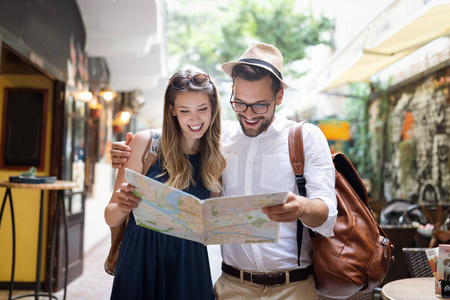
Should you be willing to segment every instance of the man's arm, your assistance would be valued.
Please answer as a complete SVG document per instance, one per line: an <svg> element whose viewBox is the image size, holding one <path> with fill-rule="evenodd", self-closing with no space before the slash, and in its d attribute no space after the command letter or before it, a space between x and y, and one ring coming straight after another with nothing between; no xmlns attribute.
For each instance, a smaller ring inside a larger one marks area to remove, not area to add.
<svg viewBox="0 0 450 300"><path fill-rule="evenodd" d="M128 158L131 154L131 148L128 146L133 138L133 134L129 131L126 135L126 141L116 142L112 143L112 146L110 152L112 163L112 167L116 169L121 169L128 160Z"/></svg>
<svg viewBox="0 0 450 300"><path fill-rule="evenodd" d="M305 157L304 174L306 182L306 188L308 192L308 198L290 193L285 204L272 207L267 207L263 209L270 219L280 222L292 222L300 219L304 225L325 236L332 236L335 223L337 216L337 207L335 189L335 171L328 144L323 134L318 127L311 124L305 124L304 128L304 137Z"/></svg>

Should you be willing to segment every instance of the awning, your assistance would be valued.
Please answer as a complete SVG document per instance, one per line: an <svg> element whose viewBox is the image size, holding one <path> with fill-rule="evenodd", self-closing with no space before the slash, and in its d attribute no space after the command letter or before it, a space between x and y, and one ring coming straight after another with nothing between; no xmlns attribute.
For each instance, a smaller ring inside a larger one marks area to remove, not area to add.
<svg viewBox="0 0 450 300"><path fill-rule="evenodd" d="M317 88L321 91L349 83L354 82L369 81L370 76L381 70L437 38L450 35L450 0L400 0L395 2L370 22L367 26L347 47L333 55L327 65L313 78Z"/></svg>

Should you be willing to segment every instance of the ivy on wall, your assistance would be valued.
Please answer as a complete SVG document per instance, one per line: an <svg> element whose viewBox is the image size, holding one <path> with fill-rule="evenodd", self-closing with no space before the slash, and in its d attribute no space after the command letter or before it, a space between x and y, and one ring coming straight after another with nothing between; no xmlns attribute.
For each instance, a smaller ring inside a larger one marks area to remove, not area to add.
<svg viewBox="0 0 450 300"><path fill-rule="evenodd" d="M383 162L389 159L392 154L392 145L390 142L391 131L390 126L390 114L391 108L387 90L389 83L385 86L377 83L371 85L364 83L354 83L350 85L350 96L346 102L346 112L350 125L350 130L352 134L352 142L349 151L349 157L362 177L370 179L371 186L370 195L373 199L381 200L384 199L384 179L386 175ZM371 95L378 95L379 104L376 121L379 124L380 130L374 133L379 136L372 137L369 124L370 118L369 108L371 101ZM373 140L377 140L377 151L373 152L372 145Z"/></svg>
<svg viewBox="0 0 450 300"><path fill-rule="evenodd" d="M345 109L350 125L350 129L352 137L351 145L349 149L349 158L355 166L362 177L370 177L372 173L372 168L370 152L370 142L369 119L369 109L368 109L370 90L369 85L365 83L354 83L350 85L350 95L352 96L347 99Z"/></svg>
<svg viewBox="0 0 450 300"><path fill-rule="evenodd" d="M357 164L358 171L370 178L371 188L371 196L374 200L389 201L396 198L405 199L420 203L441 201L448 202L450 179L450 142L450 105L450 68L446 68L427 76L400 86L390 86L390 82L382 84L378 82L372 83L370 87L370 95L366 98L348 99L348 114L353 135L352 155L351 159ZM351 94L358 95L357 85Z"/></svg>
<svg viewBox="0 0 450 300"><path fill-rule="evenodd" d="M392 131L390 119L391 105L388 93L389 82L384 85L378 82L372 84L372 95L376 95L379 101L378 106L378 111L376 115L376 122L380 125L380 130L373 134L379 134L376 138L379 144L377 146L377 154L378 158L373 166L373 171L371 179L372 196L376 199L382 200L385 199L384 192L384 184L386 179L390 176L390 172L386 170L385 162L391 160L392 154L392 142L391 144Z"/></svg>

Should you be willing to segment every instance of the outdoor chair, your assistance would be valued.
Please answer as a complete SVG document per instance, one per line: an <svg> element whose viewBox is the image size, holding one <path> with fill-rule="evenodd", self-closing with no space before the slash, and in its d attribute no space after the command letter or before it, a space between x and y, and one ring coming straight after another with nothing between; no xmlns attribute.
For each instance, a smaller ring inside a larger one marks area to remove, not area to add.
<svg viewBox="0 0 450 300"><path fill-rule="evenodd" d="M443 204L440 202L436 203L429 203L423 204L423 203L411 205L407 210L407 219L413 220L419 216L416 220L423 225L430 224L434 225L435 230L432 232L423 232L419 230L416 236L417 240L416 244L420 247L426 247L430 248L435 247L440 243L448 243L450 240L450 232L447 228L443 230L439 227L443 225L447 217L450 213L450 204Z"/></svg>
<svg viewBox="0 0 450 300"><path fill-rule="evenodd" d="M390 262L390 266L387 274L380 287L389 282L396 280L410 277L408 271L405 259L401 249L406 248L415 247L415 239L417 228L409 225L382 225L381 227L393 245L392 253L395 260Z"/></svg>
<svg viewBox="0 0 450 300"><path fill-rule="evenodd" d="M411 277L432 277L434 276L425 251L425 250L429 248L403 248L402 250L408 271Z"/></svg>
<svg viewBox="0 0 450 300"><path fill-rule="evenodd" d="M450 212L450 204L444 204L440 202L435 202L433 203L426 203L414 204L407 208L407 215L411 220L415 220L422 224L422 225L426 225L427 223L435 225L437 224L439 225L443 224L447 216Z"/></svg>
<svg viewBox="0 0 450 300"><path fill-rule="evenodd" d="M407 210L413 203L413 202L407 200L399 199L393 199L393 200L386 202L383 206L380 212L380 225L397 225L406 224L407 220L405 219Z"/></svg>

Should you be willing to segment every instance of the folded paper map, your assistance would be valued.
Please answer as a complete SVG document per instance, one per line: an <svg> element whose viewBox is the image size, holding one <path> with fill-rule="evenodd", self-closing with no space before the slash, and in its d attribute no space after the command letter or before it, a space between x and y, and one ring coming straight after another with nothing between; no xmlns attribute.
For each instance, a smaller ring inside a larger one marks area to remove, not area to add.
<svg viewBox="0 0 450 300"><path fill-rule="evenodd" d="M135 194L142 198L142 202L133 211L137 225L166 234L202 243L206 245L221 244L266 243L277 243L279 235L279 223L272 221L261 211L262 207L282 204L286 202L288 192L243 196L224 197L201 200L192 195L149 178L131 170L125 168L125 177L128 183L136 187Z"/></svg>

